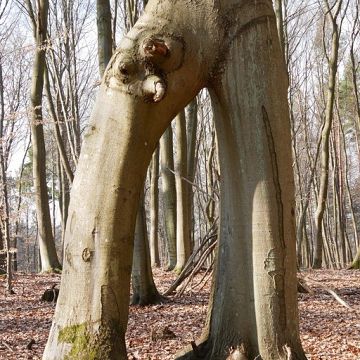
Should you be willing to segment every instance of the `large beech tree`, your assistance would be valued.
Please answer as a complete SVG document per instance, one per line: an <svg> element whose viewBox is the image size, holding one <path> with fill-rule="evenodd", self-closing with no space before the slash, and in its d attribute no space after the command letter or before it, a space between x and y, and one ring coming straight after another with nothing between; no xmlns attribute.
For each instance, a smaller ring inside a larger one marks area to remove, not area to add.
<svg viewBox="0 0 360 360"><path fill-rule="evenodd" d="M184 352L179 358L226 359L231 347L240 347L248 359L261 358L265 360L305 359L299 339L296 297L296 283L293 181L287 101L287 78L277 34L276 23L271 1L221 0L150 0L144 13L124 39L110 61L102 81L89 129L86 135L73 185L65 238L64 271L55 315L43 359L126 359L125 336L128 315L129 291L135 221L146 170L159 139L171 121L195 96L202 87L209 87L212 96L219 144L221 175L221 219L217 266L207 324L203 337L189 352Z"/></svg>

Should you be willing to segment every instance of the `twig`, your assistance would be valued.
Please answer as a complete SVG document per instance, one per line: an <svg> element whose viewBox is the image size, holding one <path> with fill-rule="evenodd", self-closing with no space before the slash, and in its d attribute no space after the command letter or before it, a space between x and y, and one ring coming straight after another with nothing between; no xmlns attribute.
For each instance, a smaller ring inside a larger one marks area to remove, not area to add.
<svg viewBox="0 0 360 360"><path fill-rule="evenodd" d="M14 350L9 346L11 345L9 345L4 341L2 341L2 343L6 348L12 352L14 352Z"/></svg>
<svg viewBox="0 0 360 360"><path fill-rule="evenodd" d="M343 306L349 309L353 310L353 308L344 300L333 290L327 287L326 287L319 282L315 280L311 279L307 277L303 277L305 278L307 282L309 279L309 281L314 283L317 284L318 287L324 290L334 297L334 299L340 303Z"/></svg>

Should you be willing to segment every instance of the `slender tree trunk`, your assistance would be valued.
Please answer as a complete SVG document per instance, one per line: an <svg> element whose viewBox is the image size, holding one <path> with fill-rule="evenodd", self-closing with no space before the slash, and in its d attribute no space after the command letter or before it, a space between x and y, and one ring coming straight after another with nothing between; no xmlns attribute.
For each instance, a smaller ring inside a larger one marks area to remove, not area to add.
<svg viewBox="0 0 360 360"><path fill-rule="evenodd" d="M177 116L175 120L176 122L176 141L177 145L176 147L175 170L176 192L176 213L177 217L176 230L176 239L177 249L176 247L177 260L175 268L175 272L180 273L185 265L190 255L191 249L191 241L189 225L188 223L189 219L188 213L189 209L188 199L188 184L183 179L187 174L187 152L186 129L186 119L184 109Z"/></svg>
<svg viewBox="0 0 360 360"><path fill-rule="evenodd" d="M113 47L112 33L111 14L110 0L97 0L97 15L98 53L99 66L100 76L102 76L109 61L112 55Z"/></svg>
<svg viewBox="0 0 360 360"><path fill-rule="evenodd" d="M160 140L160 154L161 174L162 194L163 212L165 229L168 258L167 270L172 270L175 268L177 256L176 253L176 196L175 177L171 171L174 167L172 130L170 125L163 135Z"/></svg>
<svg viewBox="0 0 360 360"><path fill-rule="evenodd" d="M197 97L186 107L187 129L186 127L187 135L187 142L188 146L187 151L187 178L189 182L186 183L188 200L187 199L188 211L188 223L191 239L191 250L194 246L193 230L195 225L194 214L194 196L193 189L191 183L193 183L195 178L195 174L197 161L196 157L197 135L198 120L197 111Z"/></svg>
<svg viewBox="0 0 360 360"><path fill-rule="evenodd" d="M59 153L62 165L65 171L69 181L71 185L74 177L70 164L70 162L66 153L66 150L64 142L62 138L61 132L59 124L59 120L56 113L55 108L52 97L50 86L48 70L46 65L44 75L46 93L48 100L50 112L53 119L55 137Z"/></svg>
<svg viewBox="0 0 360 360"><path fill-rule="evenodd" d="M131 303L134 305L146 305L159 303L161 301L161 297L156 288L152 275L147 233L146 224L146 219L143 195L140 201L140 207L137 214L135 231L134 242L134 252L132 270L132 285L133 293Z"/></svg>
<svg viewBox="0 0 360 360"><path fill-rule="evenodd" d="M5 108L4 93L3 72L2 59L0 55L0 157L1 167L0 180L1 178L0 187L1 194L0 201L0 220L3 225L3 220L1 219L6 219L6 206L5 202L7 200L4 195L6 192L6 180L2 174L3 173L2 169L5 167L4 160L5 162L4 153L4 145L5 141L3 132L5 117ZM0 273L6 272L6 266L8 249L5 235L5 230L2 225L0 232Z"/></svg>
<svg viewBox="0 0 360 360"><path fill-rule="evenodd" d="M48 0L40 0L38 3L39 8L34 32L36 44L32 74L31 101L32 112L31 119L31 134L33 155L32 159L34 188L36 203L39 245L41 260L41 267L42 271L53 271L61 268L57 255L52 231L46 177L46 154L43 125L43 117L42 104L44 81L46 42L48 6ZM30 4L30 0L27 0L29 12L32 13L32 9Z"/></svg>
<svg viewBox="0 0 360 360"><path fill-rule="evenodd" d="M339 38L339 31L337 21L337 17L329 16L332 27L332 36L331 53L328 61L329 71L329 75L327 93L324 126L322 132L322 140L320 158L320 166L321 170L319 194L317 202L317 208L315 216L315 252L312 267L317 269L322 267L323 237L321 224L323 219L328 189L329 167L329 141L333 118L333 112L335 96L336 75L338 64ZM341 0L337 6L341 7Z"/></svg>
<svg viewBox="0 0 360 360"><path fill-rule="evenodd" d="M150 197L150 248L151 262L151 266L156 267L160 267L158 236L159 212L159 191L158 187L159 171L159 147L157 147L152 157L151 168L151 174Z"/></svg>
<svg viewBox="0 0 360 360"><path fill-rule="evenodd" d="M7 173L7 169L5 149L6 140L4 137L4 123L5 119L4 100L4 91L3 74L2 59L0 56L0 231L1 233L0 237L1 241L0 245L2 245L0 249L1 253L1 261L4 257L3 251L6 255L6 291L9 293L13 293L12 288L12 268L11 263L12 255L10 251L10 213L8 192Z"/></svg>
<svg viewBox="0 0 360 360"><path fill-rule="evenodd" d="M285 40L284 31L283 26L284 28L283 19L282 0L274 0L274 7L276 18L278 33L280 44L280 45L285 57Z"/></svg>

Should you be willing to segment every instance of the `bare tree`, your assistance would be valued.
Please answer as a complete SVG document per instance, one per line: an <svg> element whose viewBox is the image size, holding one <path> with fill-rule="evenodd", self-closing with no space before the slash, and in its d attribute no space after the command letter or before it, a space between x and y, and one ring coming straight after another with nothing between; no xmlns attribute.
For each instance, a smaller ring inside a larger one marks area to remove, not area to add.
<svg viewBox="0 0 360 360"><path fill-rule="evenodd" d="M217 270L207 327L201 344L194 345L194 351L179 358L196 358L200 352L206 359L225 359L230 346L245 348L249 358L277 359L306 358L300 344L296 304L296 278L294 230L294 184L292 179L290 126L288 117L286 69L277 37L276 23L271 1L256 2L238 1L149 1L145 13L127 35L110 61L99 91L92 122L86 135L73 186L65 244L65 267L54 320L43 359L71 357L78 358L126 359L125 336L128 311L129 289L135 222L147 168L159 139L174 117L204 86L211 88L219 141L221 176L221 224Z"/></svg>

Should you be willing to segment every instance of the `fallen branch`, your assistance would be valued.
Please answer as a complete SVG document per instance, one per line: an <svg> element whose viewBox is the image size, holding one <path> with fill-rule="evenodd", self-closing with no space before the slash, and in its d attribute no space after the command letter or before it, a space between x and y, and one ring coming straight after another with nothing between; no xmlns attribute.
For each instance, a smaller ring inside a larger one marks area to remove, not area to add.
<svg viewBox="0 0 360 360"><path fill-rule="evenodd" d="M172 293L190 276L190 280L198 272L210 253L213 251L217 242L217 231L216 220L212 227L204 238L200 245L195 252L191 255L179 276L178 277L164 294L166 296ZM204 259L204 254L207 254ZM202 264L199 266L197 265ZM211 249L211 251L208 250ZM193 270L196 269L196 271Z"/></svg>
<svg viewBox="0 0 360 360"><path fill-rule="evenodd" d="M4 341L1 342L9 351L14 352L14 350L9 346L11 345L9 345Z"/></svg>
<svg viewBox="0 0 360 360"><path fill-rule="evenodd" d="M333 298L343 306L351 310L353 310L353 308L344 300L333 290L323 285L319 282L308 277L302 279L308 281L315 283L317 287L322 289L324 290L332 296L335 297Z"/></svg>

